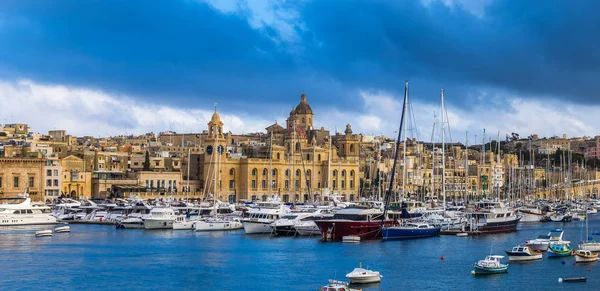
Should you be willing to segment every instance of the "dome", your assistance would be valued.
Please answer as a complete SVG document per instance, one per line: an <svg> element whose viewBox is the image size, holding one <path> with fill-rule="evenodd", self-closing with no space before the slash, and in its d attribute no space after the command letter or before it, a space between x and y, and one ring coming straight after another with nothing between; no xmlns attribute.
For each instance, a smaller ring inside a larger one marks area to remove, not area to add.
<svg viewBox="0 0 600 291"><path fill-rule="evenodd" d="M300 102L296 107L294 111L295 114L313 114L312 109L308 103L306 101L306 94L304 93L302 93Z"/></svg>
<svg viewBox="0 0 600 291"><path fill-rule="evenodd" d="M213 115L212 114L211 122L214 123L219 123L221 122L219 114L215 111Z"/></svg>

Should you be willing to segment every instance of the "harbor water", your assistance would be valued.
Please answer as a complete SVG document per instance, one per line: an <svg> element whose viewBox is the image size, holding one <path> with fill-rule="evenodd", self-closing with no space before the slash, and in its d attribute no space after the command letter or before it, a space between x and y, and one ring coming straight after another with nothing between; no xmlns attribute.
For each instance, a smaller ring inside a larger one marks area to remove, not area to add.
<svg viewBox="0 0 600 291"><path fill-rule="evenodd" d="M548 223L520 224L518 232L468 237L442 236L417 240L355 243L321 242L319 238L272 237L267 235L245 235L243 230L227 232L201 233L190 231L156 230L119 230L107 225L71 225L71 233L58 233L51 237L35 237L34 232L45 227L8 227L0 229L0 257L4 267L0 275L1 290L182 290L317 290L331 279L345 280L345 275L362 262L363 266L382 273L382 283L366 286L355 286L364 290L579 290L600 290L599 263L575 265L574 257L560 258L548 258L545 253L543 260L521 263L511 263L507 274L476 276L470 274L473 264L490 253L502 255L513 245L545 233L554 228L563 228L565 232L563 239L571 241L574 248L584 238L582 222ZM558 283L558 278L586 276L588 283ZM600 231L600 219L590 217L590 231Z"/></svg>

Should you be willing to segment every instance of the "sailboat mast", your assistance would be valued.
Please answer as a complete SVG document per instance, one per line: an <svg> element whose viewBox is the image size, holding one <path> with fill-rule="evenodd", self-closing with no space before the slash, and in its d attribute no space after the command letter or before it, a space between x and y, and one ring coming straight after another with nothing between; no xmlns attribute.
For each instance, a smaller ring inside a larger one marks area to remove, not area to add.
<svg viewBox="0 0 600 291"><path fill-rule="evenodd" d="M445 120L444 116L445 112L444 93L444 89L441 89L441 119L442 151L442 183L441 188L442 186L443 204L443 210L445 214L446 207L446 203L445 182L445 130L444 126Z"/></svg>
<svg viewBox="0 0 600 291"><path fill-rule="evenodd" d="M328 146L328 155L327 174L327 180L326 185L327 185L326 189L326 193L329 197L330 178L331 170L331 154L332 140L331 135L329 135Z"/></svg>
<svg viewBox="0 0 600 291"><path fill-rule="evenodd" d="M186 195L186 202L188 202L188 195L190 187L189 183L190 179L189 174L190 176L190 168L191 152L191 148L188 148L188 154L187 171L187 178Z"/></svg>
<svg viewBox="0 0 600 291"><path fill-rule="evenodd" d="M468 200L468 176L468 131L466 131L465 140L465 166L464 170L465 184L465 188L463 200Z"/></svg>
<svg viewBox="0 0 600 291"><path fill-rule="evenodd" d="M405 86L405 92L402 112L400 124L400 128L398 132L398 137L396 141L396 148L400 147L399 146L401 136L403 127L404 118L406 110L406 105L408 97L408 81L406 81ZM385 198L384 211L381 222L380 228L383 228L384 224L386 218L389 205L390 198L393 186L393 183L390 183L388 192L386 194ZM395 172L397 164L398 156L398 151L395 151L394 155L394 159L391 176L390 181L394 181Z"/></svg>
<svg viewBox="0 0 600 291"><path fill-rule="evenodd" d="M403 168L402 185L402 195L403 199L406 199L406 181L407 177L406 160L406 146L407 142L406 127L408 126L405 126L403 130L404 131L403 136L404 136L403 141L403 160L402 164ZM404 118L404 123L406 124L407 114ZM406 101L409 102L408 98L407 96Z"/></svg>
<svg viewBox="0 0 600 291"><path fill-rule="evenodd" d="M273 155L272 150L272 145L273 133L272 130L270 136L269 155L269 171L268 178L269 176L268 183L268 195L271 196L272 194L272 159Z"/></svg>

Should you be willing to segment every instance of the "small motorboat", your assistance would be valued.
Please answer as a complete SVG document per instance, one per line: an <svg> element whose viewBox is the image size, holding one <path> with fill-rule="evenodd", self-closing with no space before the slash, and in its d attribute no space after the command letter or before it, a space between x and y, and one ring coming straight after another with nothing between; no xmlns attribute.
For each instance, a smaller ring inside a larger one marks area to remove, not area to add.
<svg viewBox="0 0 600 291"><path fill-rule="evenodd" d="M562 242L562 237L564 233L562 229L559 228L551 230L547 235L539 235L538 238L525 241L525 245L534 251L540 251L544 252L548 250L548 246L553 243Z"/></svg>
<svg viewBox="0 0 600 291"><path fill-rule="evenodd" d="M495 255L491 255L482 260L479 261L473 265L474 269L471 273L474 275L480 275L493 274L506 273L508 269L509 264L501 264L501 260L504 256Z"/></svg>
<svg viewBox="0 0 600 291"><path fill-rule="evenodd" d="M362 261L359 265L359 268L356 268L351 272L346 275L346 278L348 278L352 284L359 284L376 283L380 282L382 277L383 277L379 272L365 269L362 268Z"/></svg>
<svg viewBox="0 0 600 291"><path fill-rule="evenodd" d="M329 280L329 284L321 288L322 291L359 291L355 289L350 289L347 282L340 281L336 280Z"/></svg>
<svg viewBox="0 0 600 291"><path fill-rule="evenodd" d="M589 262L593 262L598 260L598 254L596 253L592 253L591 251L587 250L576 250L574 255L577 263Z"/></svg>
<svg viewBox="0 0 600 291"><path fill-rule="evenodd" d="M57 233L61 233L70 232L70 226L58 226L54 228L54 232Z"/></svg>
<svg viewBox="0 0 600 291"><path fill-rule="evenodd" d="M570 278L559 278L558 281L560 283L564 282L565 283L571 283L582 282L586 282L587 280L587 278L585 277L574 277Z"/></svg>
<svg viewBox="0 0 600 291"><path fill-rule="evenodd" d="M41 231L36 231L35 236L38 237L52 236L53 235L52 230L39 230Z"/></svg>
<svg viewBox="0 0 600 291"><path fill-rule="evenodd" d="M357 243L361 241L361 237L359 236L355 236L352 235L348 236L343 236L342 241L345 242L353 243Z"/></svg>
<svg viewBox="0 0 600 291"><path fill-rule="evenodd" d="M457 233L456 236L459 237L467 237L469 234L466 232L460 232L462 233Z"/></svg>
<svg viewBox="0 0 600 291"><path fill-rule="evenodd" d="M511 251L507 250L505 251L510 261L528 261L542 259L542 255L541 251L535 252L531 250L528 246L516 245L518 246L513 247Z"/></svg>
<svg viewBox="0 0 600 291"><path fill-rule="evenodd" d="M562 257L571 256L573 251L569 244L571 242L567 241L560 241L562 242L553 243L549 245L548 250L548 256L551 257Z"/></svg>

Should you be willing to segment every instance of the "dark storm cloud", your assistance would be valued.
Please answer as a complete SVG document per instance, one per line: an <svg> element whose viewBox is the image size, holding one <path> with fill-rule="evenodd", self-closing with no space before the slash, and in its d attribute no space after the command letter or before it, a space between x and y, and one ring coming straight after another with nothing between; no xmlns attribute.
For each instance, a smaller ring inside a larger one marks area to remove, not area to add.
<svg viewBox="0 0 600 291"><path fill-rule="evenodd" d="M435 1L426 6L417 1L310 1L302 4L298 11L303 29L296 30L300 41L291 44L274 41L273 27L260 30L251 28L242 13L224 14L205 4L192 1L39 1L29 2L17 1L0 3L0 73L5 78L29 78L42 82L84 86L125 93L152 101L185 105L191 103L210 103L217 97L227 106L242 110L265 103L288 105L303 90L307 92L313 106L327 104L347 108L358 108L357 90L383 90L400 93L405 79L411 79L413 96L429 101L437 100L439 88L444 87L455 103L466 106L477 100L480 91L499 89L520 96L542 98L563 98L580 103L600 103L595 93L600 63L600 22L595 15L600 5L599 1L496 1L486 7L481 18L458 6L449 7Z"/></svg>

